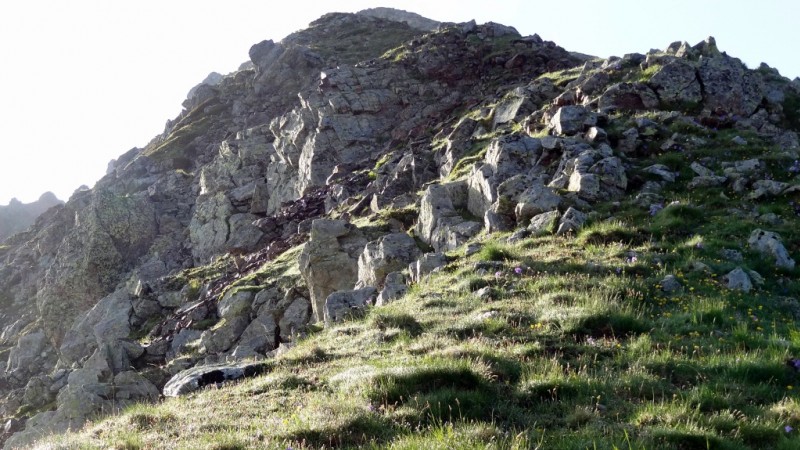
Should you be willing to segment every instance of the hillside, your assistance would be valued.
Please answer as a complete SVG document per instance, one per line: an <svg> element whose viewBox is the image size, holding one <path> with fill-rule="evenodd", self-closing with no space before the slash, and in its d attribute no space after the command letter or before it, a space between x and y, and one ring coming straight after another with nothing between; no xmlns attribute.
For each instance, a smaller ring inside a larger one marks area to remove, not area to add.
<svg viewBox="0 0 800 450"><path fill-rule="evenodd" d="M379 9L356 14L328 14L278 43L266 40L250 48L251 61L229 75L212 74L191 90L181 113L147 146L122 155L93 189L77 193L0 250L0 351L7 365L0 381L0 415L6 420L5 449L39 442L41 448L765 448L798 448L800 409L795 390L800 363L798 254L800 202L800 80L790 81L766 65L753 70L718 49L713 37L694 46L679 41L662 50L596 60L498 24L439 24L403 11Z"/></svg>
<svg viewBox="0 0 800 450"><path fill-rule="evenodd" d="M24 231L34 223L37 217L52 207L63 203L54 194L47 192L41 196L37 201L25 204L14 198L7 206L0 206L0 242L18 232Z"/></svg>

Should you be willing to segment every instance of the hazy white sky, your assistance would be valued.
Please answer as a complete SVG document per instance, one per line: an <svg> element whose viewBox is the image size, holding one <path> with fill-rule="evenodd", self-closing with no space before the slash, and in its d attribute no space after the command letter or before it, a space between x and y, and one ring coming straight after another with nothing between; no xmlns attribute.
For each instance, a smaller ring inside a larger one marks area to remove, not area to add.
<svg viewBox="0 0 800 450"><path fill-rule="evenodd" d="M570 50L604 57L665 47L674 40L686 40L693 44L713 34L720 48L754 68L763 60L791 79L800 75L796 48L800 42L800 3L792 0L672 0L663 2L574 0L564 2L531 0L397 1L340 0L328 2L301 0L282 2L235 0L218 1L158 0L116 1L102 0L25 0L0 3L0 190L0 206L14 197L28 203L49 189L65 200L82 184L91 185L104 174L108 161L135 146L141 147L162 131L166 120L177 116L187 92L210 72L230 73L246 60L250 46L264 39L279 40L325 13L335 11L357 11L368 7L387 6L413 11L436 20L458 22L470 20L498 22L516 27L523 35L536 33Z"/></svg>

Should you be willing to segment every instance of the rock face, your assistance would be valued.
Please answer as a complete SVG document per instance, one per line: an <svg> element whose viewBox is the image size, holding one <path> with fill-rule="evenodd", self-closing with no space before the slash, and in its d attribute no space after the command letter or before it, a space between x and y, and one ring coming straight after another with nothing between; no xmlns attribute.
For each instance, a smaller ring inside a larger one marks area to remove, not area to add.
<svg viewBox="0 0 800 450"><path fill-rule="evenodd" d="M299 263L300 270L306 283L309 287L314 314L317 321L324 320L325 302L329 295L335 291L350 290L357 284L359 271L358 260L360 254L367 242L362 233L344 221L325 220L319 219L312 223L310 238L300 256Z"/></svg>
<svg viewBox="0 0 800 450"><path fill-rule="evenodd" d="M796 181L766 179L764 169L772 160L719 161L709 156L693 163L696 178L686 181L684 168L661 165L639 167L637 157L662 152L681 154L705 144L671 130L738 127L745 142L767 135L787 154L797 151L797 133L784 128L794 117L784 101L799 93L796 83L744 67L739 61L718 51L713 41L599 61L584 60L537 36L522 37L512 28L496 24L443 24L401 11L377 8L356 14L330 13L279 42L263 41L250 47L250 61L229 75L211 74L189 91L181 112L146 147L129 150L110 164L107 175L92 188L79 189L67 203L49 208L28 228L0 242L0 354L5 355L0 383L0 418L18 431L6 446L23 446L44 433L81 427L87 418L135 401L153 401L162 387L167 396L255 372L231 361L268 358L309 332L311 322L335 323L402 297L411 283L420 283L449 262L445 254L468 244L467 252L476 252L480 233L509 230L512 242L533 234L573 235L603 210L595 204L609 201L613 211L628 200L656 216L668 201L664 188L684 182L693 189L722 188L749 201L796 194ZM789 252L776 235L756 229L749 245L786 270L795 266ZM750 289L759 277L742 269L724 281L733 289ZM545 72L568 74L570 78L555 82ZM25 422L19 411L41 411ZM779 223L781 218L763 216L762 223ZM484 289L487 302L495 291Z"/></svg>

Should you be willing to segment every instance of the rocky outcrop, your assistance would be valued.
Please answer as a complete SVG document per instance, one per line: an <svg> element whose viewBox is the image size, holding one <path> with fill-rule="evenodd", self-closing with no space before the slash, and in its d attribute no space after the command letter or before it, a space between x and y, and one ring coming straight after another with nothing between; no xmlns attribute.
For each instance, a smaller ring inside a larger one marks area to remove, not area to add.
<svg viewBox="0 0 800 450"><path fill-rule="evenodd" d="M340 220L327 220L319 219L312 222L310 238L299 258L299 267L306 284L309 288L314 316L317 321L323 321L325 316L325 301L332 292L352 289L358 281L358 259L367 242L363 234L350 224Z"/></svg>
<svg viewBox="0 0 800 450"><path fill-rule="evenodd" d="M367 244L358 260L358 285L363 286L383 287L387 275L391 272L402 270L412 261L416 260L421 253L414 239L404 232L389 234Z"/></svg>

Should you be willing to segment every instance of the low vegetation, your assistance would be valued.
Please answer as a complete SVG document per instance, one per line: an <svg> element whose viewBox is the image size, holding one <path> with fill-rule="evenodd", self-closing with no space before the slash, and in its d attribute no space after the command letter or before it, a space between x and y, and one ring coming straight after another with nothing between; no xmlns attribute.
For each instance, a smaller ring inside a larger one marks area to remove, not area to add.
<svg viewBox="0 0 800 450"><path fill-rule="evenodd" d="M676 185L663 193L679 202L653 214L628 199L598 217L574 237L538 236L508 244L503 234L479 237L483 250L466 258L457 250L454 261L393 304L370 309L363 318L312 333L292 350L276 358L274 370L264 376L151 405L139 405L76 433L52 439L54 447L114 448L507 448L588 449L641 448L701 449L796 448L800 445L800 408L797 373L792 363L800 351L798 270L766 270L768 264L744 245L756 219L730 220L731 203L716 201L724 187L687 191ZM749 294L726 288L721 277L736 265L758 269L766 281ZM785 197L759 203L758 208L793 218ZM776 229L795 250L800 237L789 219ZM664 291L660 282L668 274L674 274L682 287L670 293ZM730 247L742 250L744 261L732 262L719 255ZM491 287L490 297L477 296L477 289ZM656 154L641 163L645 165L666 157ZM706 269L696 270L696 261L704 262Z"/></svg>

